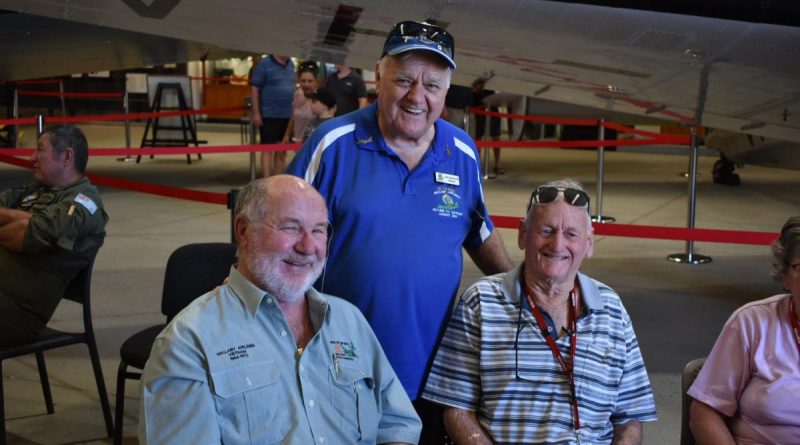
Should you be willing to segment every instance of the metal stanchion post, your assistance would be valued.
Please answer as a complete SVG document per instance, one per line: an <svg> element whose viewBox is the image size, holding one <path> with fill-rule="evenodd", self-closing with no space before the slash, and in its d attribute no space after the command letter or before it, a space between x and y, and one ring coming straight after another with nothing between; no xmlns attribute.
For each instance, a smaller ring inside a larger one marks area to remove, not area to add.
<svg viewBox="0 0 800 445"><path fill-rule="evenodd" d="M249 98L245 98L245 106L247 107L249 120L250 120L250 144L256 145L257 143L256 127L253 122L253 115L251 97L247 97ZM249 155L250 167L250 180L253 181L256 179L256 154L254 151L250 151Z"/></svg>
<svg viewBox="0 0 800 445"><path fill-rule="evenodd" d="M689 167L689 194L688 217L688 228L693 229L695 225L697 165L698 157L697 131L695 125L690 128L691 149ZM686 252L681 254L672 254L667 257L668 260L679 263L698 264L704 264L712 261L711 257L703 255L695 254L693 250L693 240L686 241Z"/></svg>
<svg viewBox="0 0 800 445"><path fill-rule="evenodd" d="M126 117L124 123L126 146L129 150L131 147L130 139L131 137L131 130L129 114L129 94L127 90L126 90L123 97L123 106ZM134 161L133 157L129 155L121 158L117 158L117 161L124 162L129 162Z"/></svg>
<svg viewBox="0 0 800 445"><path fill-rule="evenodd" d="M256 163L257 159L255 151L250 151L249 159L250 161L250 180L252 181L256 179ZM251 120L250 127L250 133L251 143L255 145L257 140L257 136L256 127Z"/></svg>
<svg viewBox="0 0 800 445"><path fill-rule="evenodd" d="M227 196L227 208L231 211L230 222L230 228L231 242L236 244L235 229L235 214L234 214L239 193L239 189L231 189Z"/></svg>
<svg viewBox="0 0 800 445"><path fill-rule="evenodd" d="M59 93L62 115L62 116L66 117L66 110L65 101L64 90L63 81L59 79Z"/></svg>
<svg viewBox="0 0 800 445"><path fill-rule="evenodd" d="M19 118L19 100L18 91L15 85L13 97L13 117L15 120ZM15 124L14 133L14 148L19 148L19 141L21 133L19 124Z"/></svg>
<svg viewBox="0 0 800 445"><path fill-rule="evenodd" d="M617 220L612 217L602 215L603 190L604 174L604 145L599 145L597 153L597 178L596 185L595 208L595 214L592 218L592 221L600 223L610 222L614 222ZM598 140L602 142L605 140L605 129L604 125L605 119L602 118L598 120Z"/></svg>
<svg viewBox="0 0 800 445"><path fill-rule="evenodd" d="M44 132L45 119L43 115L40 114L36 116L36 129L37 141L39 140L38 139Z"/></svg>
<svg viewBox="0 0 800 445"><path fill-rule="evenodd" d="M490 176L489 172L490 170L489 164L490 160L490 148L486 147L483 147L483 168L484 172L482 178L484 180L488 179L492 179L496 176ZM485 138L481 140L485 140Z"/></svg>
<svg viewBox="0 0 800 445"><path fill-rule="evenodd" d="M464 111L462 121L462 128L464 131L469 133L470 122L470 118L469 107L464 107Z"/></svg>

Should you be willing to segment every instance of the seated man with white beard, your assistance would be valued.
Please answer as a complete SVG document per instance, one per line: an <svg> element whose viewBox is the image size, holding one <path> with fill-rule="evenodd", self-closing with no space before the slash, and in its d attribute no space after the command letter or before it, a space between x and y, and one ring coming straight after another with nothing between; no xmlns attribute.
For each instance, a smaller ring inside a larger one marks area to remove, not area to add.
<svg viewBox="0 0 800 445"><path fill-rule="evenodd" d="M312 186L297 177L282 175L254 181L241 191L235 212L234 229L239 248L239 260L225 284L197 299L173 319L157 339L144 371L139 437L141 444L257 443L304 444L417 443L422 425L366 320L356 307L338 298L318 293L311 286L321 273L325 262L328 236L328 214L324 200Z"/></svg>

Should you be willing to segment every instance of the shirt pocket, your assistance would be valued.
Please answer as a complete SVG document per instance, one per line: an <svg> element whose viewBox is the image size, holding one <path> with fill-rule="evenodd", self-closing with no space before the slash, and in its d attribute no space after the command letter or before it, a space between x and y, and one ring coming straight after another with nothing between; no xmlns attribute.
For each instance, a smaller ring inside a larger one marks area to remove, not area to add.
<svg viewBox="0 0 800 445"><path fill-rule="evenodd" d="M577 382L578 386L577 391L580 402L592 406L591 411L597 413L601 412L612 413L616 405L625 362L625 344L621 342L616 343L606 338L600 338L588 343L584 349L579 354L579 361L576 368L578 373ZM591 422L587 416L587 424Z"/></svg>
<svg viewBox="0 0 800 445"><path fill-rule="evenodd" d="M287 409L284 403L289 396L280 384L281 376L280 369L277 364L270 362L260 362L212 373L211 380L224 443L241 443L264 444L280 443L286 436L293 422L293 410Z"/></svg>
<svg viewBox="0 0 800 445"><path fill-rule="evenodd" d="M375 392L375 382L371 374L360 369L339 365L329 367L330 380L331 402L336 411L340 413L340 420L342 431L356 431L351 437L359 437L359 441L367 443L374 443L377 439L377 435L379 420L379 410Z"/></svg>

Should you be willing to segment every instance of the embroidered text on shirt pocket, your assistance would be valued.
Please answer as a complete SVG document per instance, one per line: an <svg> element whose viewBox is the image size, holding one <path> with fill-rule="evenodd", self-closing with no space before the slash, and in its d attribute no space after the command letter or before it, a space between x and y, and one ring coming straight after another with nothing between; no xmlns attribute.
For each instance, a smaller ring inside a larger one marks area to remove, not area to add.
<svg viewBox="0 0 800 445"><path fill-rule="evenodd" d="M331 386L331 402L338 412L342 413L341 420L342 429L356 429L359 440L369 443L374 443L377 438L379 415L374 393L375 385L373 377L360 369L341 365L329 367ZM352 415L353 411L357 413L356 419Z"/></svg>
<svg viewBox="0 0 800 445"><path fill-rule="evenodd" d="M294 412L274 400L285 400L288 396L280 383L280 369L275 362L257 362L245 366L241 366L212 373L211 378L218 413L221 423L223 442L244 443L245 438L254 444L264 444L279 443L285 437L294 421Z"/></svg>

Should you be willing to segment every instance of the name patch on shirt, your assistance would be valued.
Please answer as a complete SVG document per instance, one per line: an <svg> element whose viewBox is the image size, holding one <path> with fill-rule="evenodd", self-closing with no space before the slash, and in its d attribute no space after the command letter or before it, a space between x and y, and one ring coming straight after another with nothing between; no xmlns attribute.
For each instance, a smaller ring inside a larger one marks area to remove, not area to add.
<svg viewBox="0 0 800 445"><path fill-rule="evenodd" d="M440 172L435 172L435 182L439 183L456 186L460 186L460 179L458 175L449 174Z"/></svg>
<svg viewBox="0 0 800 445"><path fill-rule="evenodd" d="M220 351L216 353L217 357L228 355L229 360L233 361L249 357L248 349L254 348L256 346L251 343L249 344L244 344L236 346L232 346L226 349Z"/></svg>
<svg viewBox="0 0 800 445"><path fill-rule="evenodd" d="M81 204L84 207L93 215L97 210L97 205L92 199L81 193L80 193L74 198L74 202Z"/></svg>

